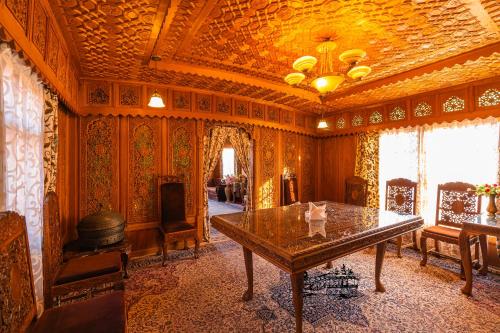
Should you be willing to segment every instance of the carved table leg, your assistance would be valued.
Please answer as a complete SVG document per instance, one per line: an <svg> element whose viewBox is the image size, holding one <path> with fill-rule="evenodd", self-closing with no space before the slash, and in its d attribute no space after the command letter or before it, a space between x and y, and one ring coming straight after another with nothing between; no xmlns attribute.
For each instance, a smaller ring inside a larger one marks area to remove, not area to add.
<svg viewBox="0 0 500 333"><path fill-rule="evenodd" d="M465 275L466 285L462 288L462 292L467 295L471 295L472 287L472 264L470 246L469 237L466 232L462 230L459 235L459 243L461 258L462 263Z"/></svg>
<svg viewBox="0 0 500 333"><path fill-rule="evenodd" d="M381 242L376 245L376 260L375 275L375 279L376 291L379 292L385 292L385 289L380 279L382 267L384 257L386 248L386 242Z"/></svg>
<svg viewBox="0 0 500 333"><path fill-rule="evenodd" d="M291 281L293 297L294 308L295 312L296 330L297 333L302 333L302 319L303 299L302 290L303 292L304 273L304 272L291 274Z"/></svg>
<svg viewBox="0 0 500 333"><path fill-rule="evenodd" d="M403 238L403 236L398 236L397 239L397 256L400 258L402 258L401 251L402 244Z"/></svg>
<svg viewBox="0 0 500 333"><path fill-rule="evenodd" d="M122 264L124 272L124 278L129 278L128 270L129 254L128 252L122 252L121 255Z"/></svg>
<svg viewBox="0 0 500 333"><path fill-rule="evenodd" d="M417 241L417 231L413 231L412 234L412 238L413 248L414 250L418 250Z"/></svg>
<svg viewBox="0 0 500 333"><path fill-rule="evenodd" d="M198 238L196 236L195 241L194 258L197 259L199 258L199 248L200 242Z"/></svg>
<svg viewBox="0 0 500 333"><path fill-rule="evenodd" d="M421 247L422 259L420 263L421 266L426 266L427 260L427 255L428 257L427 250L427 238L422 236L421 235L420 244L421 242Z"/></svg>
<svg viewBox="0 0 500 333"><path fill-rule="evenodd" d="M252 299L253 297L253 261L252 252L248 249L244 247L243 246L243 251L244 255L246 272L248 284L248 287L246 291L243 296L243 301L248 301Z"/></svg>
<svg viewBox="0 0 500 333"><path fill-rule="evenodd" d="M488 263L487 244L487 236L485 235L479 235L479 239L481 250L482 264L480 270L479 268L479 273L482 275L487 275L488 269Z"/></svg>

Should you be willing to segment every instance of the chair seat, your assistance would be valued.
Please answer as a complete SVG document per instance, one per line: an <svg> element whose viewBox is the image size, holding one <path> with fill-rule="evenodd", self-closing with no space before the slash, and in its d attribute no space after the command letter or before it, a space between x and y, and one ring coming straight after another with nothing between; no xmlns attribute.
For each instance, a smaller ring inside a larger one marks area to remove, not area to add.
<svg viewBox="0 0 500 333"><path fill-rule="evenodd" d="M188 223L184 221L170 221L167 223L163 223L162 228L164 233L171 233L184 231L191 230L195 230L195 227L191 224Z"/></svg>
<svg viewBox="0 0 500 333"><path fill-rule="evenodd" d="M109 252L100 254L76 258L70 260L62 266L55 280L55 285L59 285L90 278L112 273L120 271L121 267L121 256L119 252Z"/></svg>
<svg viewBox="0 0 500 333"><path fill-rule="evenodd" d="M93 298L85 301L70 304L50 309L44 312L40 319L36 321L32 332L37 333L47 332L56 333L121 333L126 331L126 314L124 298L124 293L120 291Z"/></svg>
<svg viewBox="0 0 500 333"><path fill-rule="evenodd" d="M461 230L459 229L449 227L439 226L432 226L430 227L424 228L423 232L447 236L447 237L459 239L458 238Z"/></svg>

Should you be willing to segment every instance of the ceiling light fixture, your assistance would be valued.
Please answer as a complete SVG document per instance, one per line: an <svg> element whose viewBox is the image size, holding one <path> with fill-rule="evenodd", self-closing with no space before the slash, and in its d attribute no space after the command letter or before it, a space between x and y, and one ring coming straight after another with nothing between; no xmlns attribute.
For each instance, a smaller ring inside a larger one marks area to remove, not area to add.
<svg viewBox="0 0 500 333"><path fill-rule="evenodd" d="M317 126L318 129L324 129L328 128L328 124L325 119L324 116L323 112Z"/></svg>
<svg viewBox="0 0 500 333"><path fill-rule="evenodd" d="M158 108L163 108L166 106L165 105L162 98L157 89L155 89L150 98L148 105L149 107ZM156 55L152 55L150 60L157 62L161 60L161 57ZM157 67L155 63L155 71L157 71Z"/></svg>
<svg viewBox="0 0 500 333"><path fill-rule="evenodd" d="M366 51L359 49L352 49L342 52L337 58L343 63L334 67L334 55L333 51L337 48L337 43L334 41L335 37L328 37L323 39L321 43L317 45L316 50L319 54L319 67L315 71L315 66L318 62L317 58L310 55L303 56L295 60L292 67L298 72L291 73L285 76L284 81L293 86L297 87L304 82L316 89L319 93L322 101L326 95L334 91L348 78L355 80L359 80L363 78L371 72L371 67L357 64L366 57ZM326 122L322 123L320 122L317 127L322 126L327 126Z"/></svg>

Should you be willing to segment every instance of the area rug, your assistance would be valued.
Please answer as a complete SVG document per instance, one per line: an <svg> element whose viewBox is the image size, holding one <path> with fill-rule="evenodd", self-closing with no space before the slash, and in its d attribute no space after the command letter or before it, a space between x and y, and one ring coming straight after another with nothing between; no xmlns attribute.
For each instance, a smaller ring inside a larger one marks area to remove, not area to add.
<svg viewBox="0 0 500 333"><path fill-rule="evenodd" d="M169 255L170 261L162 268L160 257L155 257L133 261L131 265L131 276L126 283L126 292L129 332L294 332L295 328L289 276L258 256L254 256L254 299L248 302L242 301L242 295L246 287L246 278L242 250L238 244L227 240L202 246L199 260L192 259L192 251L177 251ZM500 332L500 277L491 273L486 277L475 275L473 297L467 297L459 292L464 282L458 277L459 265L454 262L431 257L426 268L419 266L420 254L410 249L403 250L403 258L397 258L393 247L389 247L384 261L382 279L387 291L383 293L375 293L374 284L375 250L366 250L335 261L334 266L348 265L360 276L358 292L353 298L343 298L328 292L306 297L304 301L304 332ZM311 275L324 273L322 267L307 272Z"/></svg>

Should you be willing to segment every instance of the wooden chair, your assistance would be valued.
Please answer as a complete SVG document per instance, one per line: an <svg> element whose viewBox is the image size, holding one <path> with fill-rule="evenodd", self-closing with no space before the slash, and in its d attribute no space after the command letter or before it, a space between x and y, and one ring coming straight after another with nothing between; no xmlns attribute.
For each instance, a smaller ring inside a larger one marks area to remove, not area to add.
<svg viewBox="0 0 500 333"><path fill-rule="evenodd" d="M345 195L345 203L360 206L366 207L367 203L368 189L368 184L367 180L357 176L353 176L346 179Z"/></svg>
<svg viewBox="0 0 500 333"><path fill-rule="evenodd" d="M285 206L293 204L299 201L298 196L298 181L296 175L281 175L281 206Z"/></svg>
<svg viewBox="0 0 500 333"><path fill-rule="evenodd" d="M389 180L386 183L386 192L385 209L389 211L393 211L400 214L415 215L416 211L416 203L417 183L407 179L401 178ZM403 236L399 236L396 240L397 246L397 254L401 259L401 252ZM412 236L413 246L416 250L416 244L417 240L416 231L412 231Z"/></svg>
<svg viewBox="0 0 500 333"><path fill-rule="evenodd" d="M470 221L476 219L481 210L481 202L477 195L471 190L475 185L459 182L452 182L438 185L436 209L436 221L435 226L424 228L420 239L422 255L421 266L425 266L427 262L427 238L435 239L435 251L439 253L439 241L459 245L458 238L464 221ZM474 237L470 239L470 245L475 245L475 259L479 260L479 246L478 237ZM484 251L486 244L482 242L483 256L487 254ZM461 269L463 275L463 267Z"/></svg>
<svg viewBox="0 0 500 333"><path fill-rule="evenodd" d="M187 223L185 213L185 186L180 177L174 176L160 176L158 179L159 206L160 218L160 231L163 239L162 254L163 258L162 262L163 266L167 257L168 243L174 241L184 241L184 248L187 249L187 239L195 239L194 257L198 259L199 242L196 219L194 225Z"/></svg>
<svg viewBox="0 0 500 333"><path fill-rule="evenodd" d="M1 212L0 217L0 267L0 306L2 315L0 321L0 332L23 332L27 331L37 333L47 332L56 333L82 333L86 332L101 333L120 333L127 331L126 311L123 291L117 291L82 302L70 304L44 311L39 319L35 321L37 312L33 278L26 226L24 218L13 212Z"/></svg>
<svg viewBox="0 0 500 333"><path fill-rule="evenodd" d="M113 284L116 289L123 289L123 274L121 256L120 252L111 252L72 258L63 263L63 245L61 235L61 224L59 212L58 198L55 192L48 192L44 200L43 211L43 240L42 245L44 280L44 301L46 309L52 307L54 298L60 303L60 298L72 292L87 290L89 295L91 296L93 289L104 284Z"/></svg>

